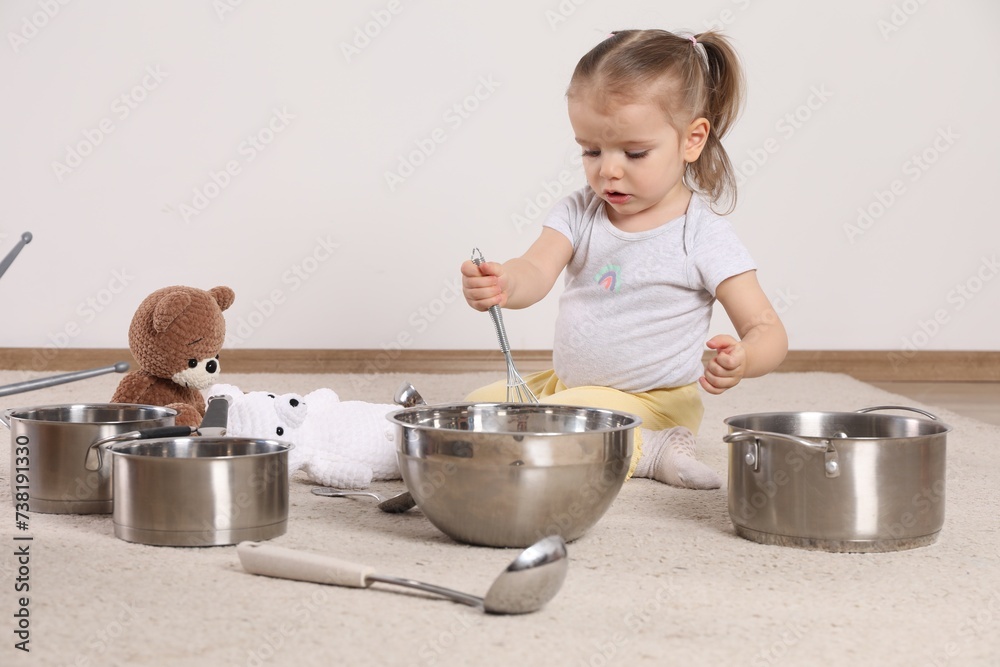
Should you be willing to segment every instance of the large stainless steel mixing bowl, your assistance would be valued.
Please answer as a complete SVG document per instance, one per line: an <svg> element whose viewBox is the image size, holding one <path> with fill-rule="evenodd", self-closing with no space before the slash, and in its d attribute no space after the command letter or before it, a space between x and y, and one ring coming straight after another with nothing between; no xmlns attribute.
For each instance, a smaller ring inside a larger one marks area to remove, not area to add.
<svg viewBox="0 0 1000 667"><path fill-rule="evenodd" d="M633 452L634 432L641 422L637 416L608 410L558 405L469 403L410 407L387 415L398 426L397 455L402 477L417 505L435 526L455 540L478 545L504 547L525 547L548 535L558 534L568 542L581 536L601 518L617 495L625 479Z"/></svg>

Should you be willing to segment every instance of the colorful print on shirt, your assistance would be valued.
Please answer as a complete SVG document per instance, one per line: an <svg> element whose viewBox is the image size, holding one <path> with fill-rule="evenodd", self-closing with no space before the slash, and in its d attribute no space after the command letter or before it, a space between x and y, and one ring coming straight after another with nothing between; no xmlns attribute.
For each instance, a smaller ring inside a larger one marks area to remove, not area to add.
<svg viewBox="0 0 1000 667"><path fill-rule="evenodd" d="M607 264L598 271L594 278L595 282L603 289L612 293L617 292L620 288L621 267L613 264Z"/></svg>

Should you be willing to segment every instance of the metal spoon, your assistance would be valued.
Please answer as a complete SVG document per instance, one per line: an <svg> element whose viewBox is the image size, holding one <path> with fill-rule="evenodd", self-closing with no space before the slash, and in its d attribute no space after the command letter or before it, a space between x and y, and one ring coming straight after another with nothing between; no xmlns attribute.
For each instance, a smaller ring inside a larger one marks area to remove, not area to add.
<svg viewBox="0 0 1000 667"><path fill-rule="evenodd" d="M416 506L416 502L409 491L404 492L390 498L386 498L371 492L348 492L326 487L319 487L312 490L315 495L331 497L353 496L360 495L375 498L378 502L378 508L387 513L403 513ZM408 382L403 382L397 390L394 396L394 402L403 407L408 408L427 404L413 385Z"/></svg>
<svg viewBox="0 0 1000 667"><path fill-rule="evenodd" d="M365 496L372 497L378 501L377 507L381 510L387 513L400 513L405 512L417 505L409 492L404 492L388 498L373 492L357 491L343 491L328 487L318 487L312 489L312 493L319 496L332 497Z"/></svg>
<svg viewBox="0 0 1000 667"><path fill-rule="evenodd" d="M372 493L327 493L317 489L313 489L313 494L326 496L341 495L370 495L379 501L378 508L387 513L403 513L416 506L416 502L410 492L406 491L391 498L386 499ZM394 403L406 408L414 407L418 405L426 405L425 401L413 385L404 381L397 390L394 396Z"/></svg>
<svg viewBox="0 0 1000 667"><path fill-rule="evenodd" d="M281 578L351 587L366 588L377 582L411 588L438 595L460 603L481 609L490 614L523 614L539 610L558 593L565 578L568 565L566 545L562 537L554 535L542 539L522 551L494 581L483 598L442 587L413 580L377 574L370 567L312 553L308 553L260 542L242 542L236 548L243 568L250 573Z"/></svg>

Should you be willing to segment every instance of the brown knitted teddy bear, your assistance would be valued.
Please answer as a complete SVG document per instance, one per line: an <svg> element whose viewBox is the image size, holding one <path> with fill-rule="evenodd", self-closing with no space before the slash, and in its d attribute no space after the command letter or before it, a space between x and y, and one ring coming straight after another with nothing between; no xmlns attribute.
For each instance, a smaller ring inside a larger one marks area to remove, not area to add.
<svg viewBox="0 0 1000 667"><path fill-rule="evenodd" d="M134 315L129 332L129 347L140 368L122 378L111 400L116 403L131 403L164 406L177 410L176 425L197 427L205 414L205 400L200 391L216 382L220 368L218 358L225 336L225 322L223 311L229 308L235 299L233 289L223 286L215 287L207 291L183 286L172 286L155 291L142 302Z"/></svg>

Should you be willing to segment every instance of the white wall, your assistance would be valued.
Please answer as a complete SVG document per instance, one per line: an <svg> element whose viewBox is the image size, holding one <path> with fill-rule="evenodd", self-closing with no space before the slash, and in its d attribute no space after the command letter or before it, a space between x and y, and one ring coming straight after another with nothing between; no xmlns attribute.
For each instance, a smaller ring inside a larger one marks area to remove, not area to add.
<svg viewBox="0 0 1000 667"><path fill-rule="evenodd" d="M265 2L258 0L97 3L7 0L0 5L0 77L5 95L0 110L0 256L27 230L36 236L0 282L4 311L0 346L124 347L131 313L146 294L168 284L231 285L238 298L228 317L233 348L490 348L496 343L487 317L469 309L457 295L458 266L477 245L492 259L505 259L525 249L539 231L539 216L528 205L584 183L565 110L564 89L575 61L613 28L644 27L696 30L723 23L747 62L750 95L747 111L726 144L745 178L734 223L760 265L760 279L788 323L793 349L997 349L1000 230L995 213L1000 8L993 0L796 2L792 0L467 2L396 0L360 2ZM505 317L515 348L550 348L556 293L539 305ZM434 148L402 182L390 187L385 178L422 145ZM729 330L720 308L715 329ZM873 214L858 225L859 209Z"/></svg>

